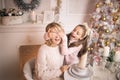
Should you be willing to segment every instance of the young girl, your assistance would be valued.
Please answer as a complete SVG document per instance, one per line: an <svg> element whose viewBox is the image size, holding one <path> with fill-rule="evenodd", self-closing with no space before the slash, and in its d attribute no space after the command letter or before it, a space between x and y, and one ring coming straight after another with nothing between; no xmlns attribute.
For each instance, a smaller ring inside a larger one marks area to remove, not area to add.
<svg viewBox="0 0 120 80"><path fill-rule="evenodd" d="M80 57L86 53L87 51L87 37L88 39L87 33L87 29L85 25L77 25L73 30L72 32L67 35L67 38L66 36L62 37L61 51L63 55L64 53L65 57L65 64L70 65L75 64L79 62L79 58L77 57Z"/></svg>
<svg viewBox="0 0 120 80"><path fill-rule="evenodd" d="M60 78L60 77L64 71L64 66L62 66L63 64L64 57L65 56L61 55L59 48L60 43L61 41L61 37L59 36L59 32L61 32L62 31L63 33L63 29L61 27L58 23L51 23L47 25L46 30L46 34L45 34L47 37L45 44L41 45L41 46L38 53L37 58L36 64L35 66L36 70L35 68L36 76L37 80L62 80L62 78Z"/></svg>

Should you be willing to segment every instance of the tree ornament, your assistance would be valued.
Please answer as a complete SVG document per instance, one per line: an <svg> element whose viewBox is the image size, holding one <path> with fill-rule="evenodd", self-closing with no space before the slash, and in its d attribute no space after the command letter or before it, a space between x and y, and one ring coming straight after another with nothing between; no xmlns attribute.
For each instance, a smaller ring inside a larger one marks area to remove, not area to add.
<svg viewBox="0 0 120 80"><path fill-rule="evenodd" d="M89 52L91 50L89 46L88 49Z"/></svg>
<svg viewBox="0 0 120 80"><path fill-rule="evenodd" d="M106 19L105 15L104 17L103 15L101 18L102 21L105 21Z"/></svg>
<svg viewBox="0 0 120 80"><path fill-rule="evenodd" d="M92 47L88 47L88 51L92 51L94 49Z"/></svg>
<svg viewBox="0 0 120 80"><path fill-rule="evenodd" d="M104 42L105 46L108 46L110 43L108 40Z"/></svg>
<svg viewBox="0 0 120 80"><path fill-rule="evenodd" d="M108 29L106 29L105 32L108 33L111 31Z"/></svg>
<svg viewBox="0 0 120 80"><path fill-rule="evenodd" d="M29 11L33 10L39 6L40 2L40 0L31 0L31 2L27 3L23 0L14 0L14 2L18 7L20 9L24 11Z"/></svg>
<svg viewBox="0 0 120 80"><path fill-rule="evenodd" d="M99 8L100 6L100 4L98 2L96 5L96 8Z"/></svg>
<svg viewBox="0 0 120 80"><path fill-rule="evenodd" d="M113 21L116 22L118 19L119 18L118 15L114 15L113 17Z"/></svg>

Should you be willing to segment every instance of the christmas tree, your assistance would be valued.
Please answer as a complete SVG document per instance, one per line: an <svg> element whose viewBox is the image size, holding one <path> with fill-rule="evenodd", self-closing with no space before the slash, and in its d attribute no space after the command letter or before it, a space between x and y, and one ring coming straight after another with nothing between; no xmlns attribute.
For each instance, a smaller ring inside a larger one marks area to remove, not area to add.
<svg viewBox="0 0 120 80"><path fill-rule="evenodd" d="M91 19L90 17L90 28L91 26L90 35L89 45L88 49L89 53L94 54L98 56L100 56L111 57L109 56L112 50L112 53L114 49L114 51L116 50L120 50L119 48L120 46L120 1L118 0L100 0L96 2L95 9L93 13L91 14L90 15Z"/></svg>

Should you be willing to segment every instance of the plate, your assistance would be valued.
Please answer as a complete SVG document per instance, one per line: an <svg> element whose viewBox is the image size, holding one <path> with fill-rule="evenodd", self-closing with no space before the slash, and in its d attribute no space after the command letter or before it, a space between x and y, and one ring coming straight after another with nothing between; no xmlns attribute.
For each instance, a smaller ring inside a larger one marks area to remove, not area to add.
<svg viewBox="0 0 120 80"><path fill-rule="evenodd" d="M87 78L91 76L93 74L92 71L88 70L90 69L87 70L86 75L79 75L73 72L72 73L72 68L71 66L68 70L68 73L72 76L76 78Z"/></svg>

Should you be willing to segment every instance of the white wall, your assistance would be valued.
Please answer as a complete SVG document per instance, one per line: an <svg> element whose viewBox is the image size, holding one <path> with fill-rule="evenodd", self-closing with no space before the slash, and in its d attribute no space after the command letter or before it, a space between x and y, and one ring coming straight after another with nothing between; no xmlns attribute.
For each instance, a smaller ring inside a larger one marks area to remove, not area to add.
<svg viewBox="0 0 120 80"><path fill-rule="evenodd" d="M44 33L44 27L47 25L33 24L27 24L27 27L24 23L23 25L19 25L7 26L0 26L0 78L1 80L5 80L6 79L1 79L1 76L5 75L4 76L8 75L11 76L15 77L18 76L19 72L18 74L19 70L19 47L22 45L36 45L44 43L43 35ZM7 78L5 77L3 77L5 78ZM17 78L16 80L18 80ZM9 78L8 76L7 77Z"/></svg>
<svg viewBox="0 0 120 80"><path fill-rule="evenodd" d="M5 5L4 0L0 0L0 9L6 8L5 7Z"/></svg>
<svg viewBox="0 0 120 80"><path fill-rule="evenodd" d="M83 24L85 22L89 22L89 16L90 18L89 14L92 13L95 7L95 1L97 0L62 0L62 2L60 12L60 22L65 25L65 30L68 30L68 32L72 30L75 26L79 24Z"/></svg>
<svg viewBox="0 0 120 80"><path fill-rule="evenodd" d="M17 25L9 26L4 26L0 25L0 72L4 72L6 71L11 73L11 69L12 71L13 74L13 71L18 72L19 60L19 47L22 45L39 44L43 43L44 41L43 36L46 24L33 24L32 23L28 24ZM79 2L80 6L79 4L76 9L75 7L74 6L70 6L72 3L77 4L74 1L78 1L76 0L60 0L62 1L61 5L60 14L60 21L64 28L66 32L67 33L71 31L74 27L75 26L81 23L89 21L88 20L88 18L89 14L93 11L94 3L95 5L95 0L78 0L80 3ZM42 11L54 10L54 8L56 5L56 0L40 0L40 5L36 11L38 14L44 12ZM4 0L5 2L5 7L8 8L12 8L10 7L16 8L13 2L13 0ZM70 11L68 11L68 8L71 7ZM69 1L72 1L72 2L71 2L68 4ZM0 10L1 8L3 6L0 6ZM74 8L75 8L75 12L74 9ZM80 7L80 12L79 10Z"/></svg>

